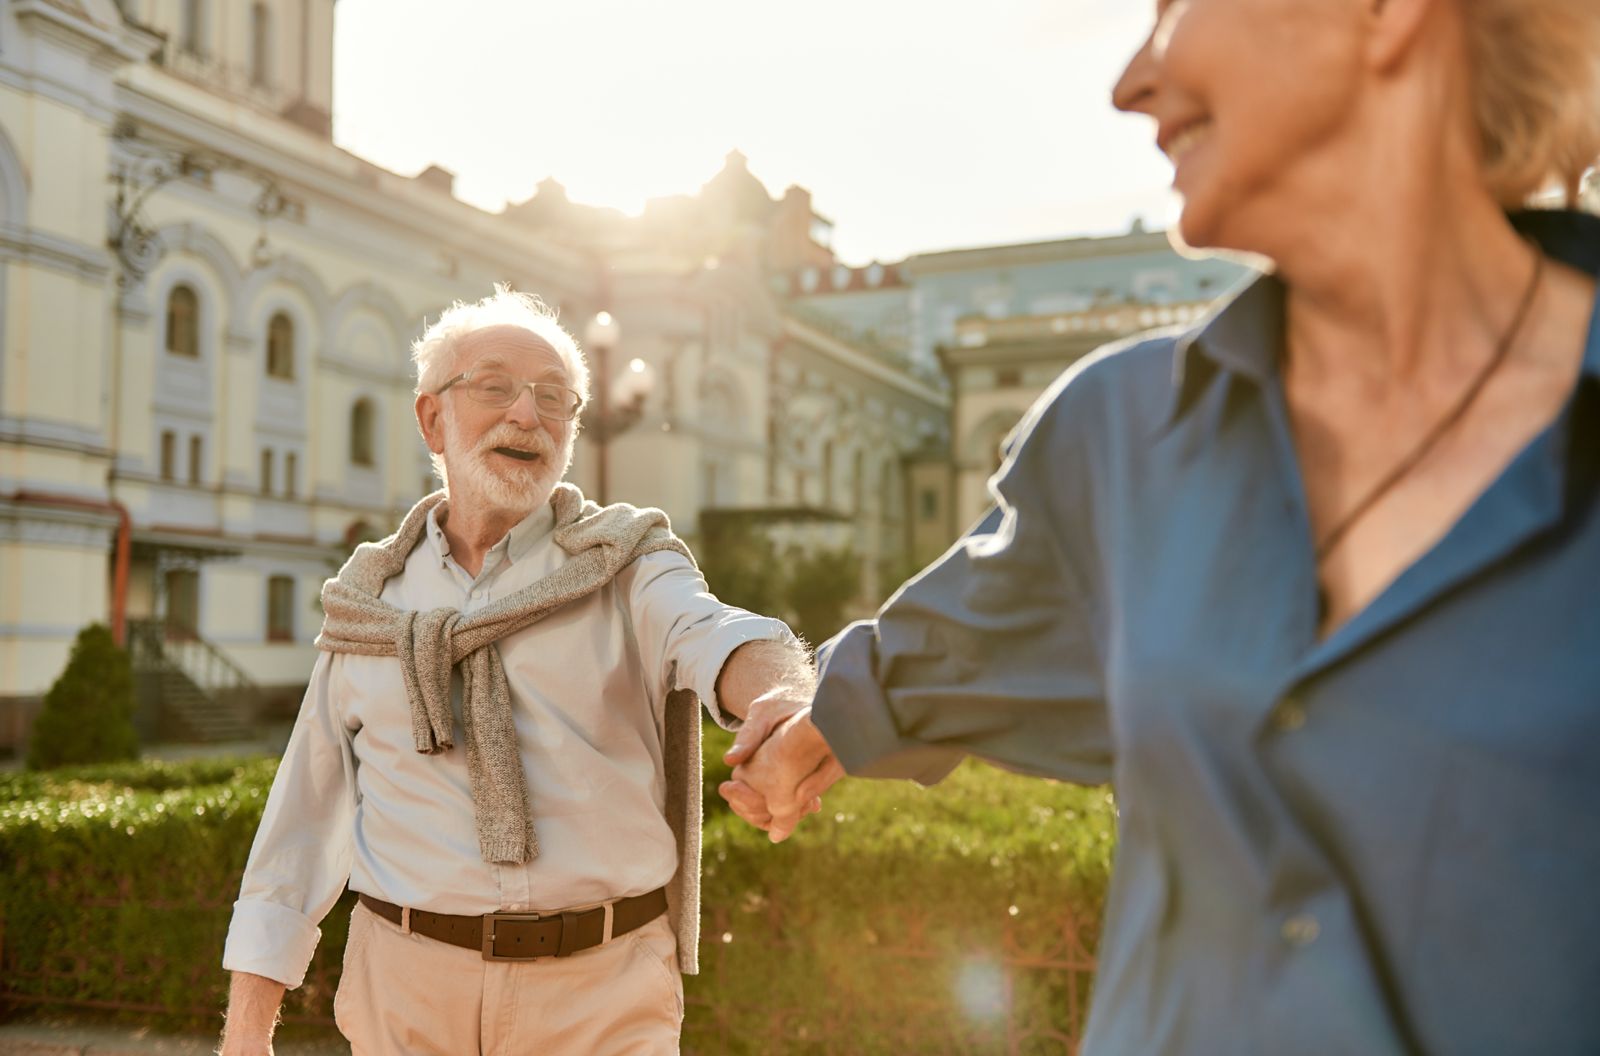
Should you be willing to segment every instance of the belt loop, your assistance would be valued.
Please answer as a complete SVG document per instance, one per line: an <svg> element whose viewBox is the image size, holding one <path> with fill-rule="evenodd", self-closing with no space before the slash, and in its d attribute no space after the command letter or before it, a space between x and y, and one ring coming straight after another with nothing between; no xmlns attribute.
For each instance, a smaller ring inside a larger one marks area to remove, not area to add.
<svg viewBox="0 0 1600 1056"><path fill-rule="evenodd" d="M604 917L603 930L601 944L609 943L614 937L614 914L615 902L609 901L603 904Z"/></svg>
<svg viewBox="0 0 1600 1056"><path fill-rule="evenodd" d="M412 933L410 918L412 913L410 906L406 906L401 908L401 918L400 925L402 933L408 935Z"/></svg>

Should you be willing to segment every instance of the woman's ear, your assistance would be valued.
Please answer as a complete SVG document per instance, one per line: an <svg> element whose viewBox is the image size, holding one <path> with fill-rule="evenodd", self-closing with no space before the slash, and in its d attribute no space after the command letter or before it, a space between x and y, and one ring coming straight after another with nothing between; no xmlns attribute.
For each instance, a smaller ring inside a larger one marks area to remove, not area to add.
<svg viewBox="0 0 1600 1056"><path fill-rule="evenodd" d="M1382 71L1392 70L1408 56L1421 38L1440 0L1363 0L1368 6L1369 34L1368 59L1373 68Z"/></svg>

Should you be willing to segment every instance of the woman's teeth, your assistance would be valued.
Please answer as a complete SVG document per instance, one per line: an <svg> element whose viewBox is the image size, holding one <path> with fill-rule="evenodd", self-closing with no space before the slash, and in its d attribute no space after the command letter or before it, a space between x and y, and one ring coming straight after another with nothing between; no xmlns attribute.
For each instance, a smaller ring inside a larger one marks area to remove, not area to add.
<svg viewBox="0 0 1600 1056"><path fill-rule="evenodd" d="M1210 121L1202 121L1188 127L1172 139L1167 146L1166 153L1175 164L1185 155L1209 136L1212 126Z"/></svg>

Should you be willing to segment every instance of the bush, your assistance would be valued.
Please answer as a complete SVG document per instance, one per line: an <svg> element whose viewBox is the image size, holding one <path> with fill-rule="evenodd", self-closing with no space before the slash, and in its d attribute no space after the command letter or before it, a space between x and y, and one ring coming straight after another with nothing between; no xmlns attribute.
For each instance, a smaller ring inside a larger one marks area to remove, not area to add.
<svg viewBox="0 0 1600 1056"><path fill-rule="evenodd" d="M108 629L96 623L81 630L72 649L67 666L46 695L42 709L34 725L27 758L28 769L38 770L72 764L134 759L139 753L133 722L134 697L131 667L127 653L115 645Z"/></svg>
<svg viewBox="0 0 1600 1056"><path fill-rule="evenodd" d="M700 566L712 591L724 602L755 612L783 619L806 641L819 644L843 628L845 610L858 599L861 589L860 556L847 549L814 551L791 545L780 552L760 524L734 519L719 521L708 519L702 526L704 537L698 551Z"/></svg>
<svg viewBox="0 0 1600 1056"><path fill-rule="evenodd" d="M704 848L702 975L688 981L684 1047L690 1053L999 1051L1010 1034L1035 1038L1026 1052L1062 1051L1079 1030L1111 857L1114 814L1106 792L1014 777L968 763L933 791L892 782L843 782L791 840L777 847L709 799ZM277 764L272 758L85 768L0 778L0 857L10 876L0 892L5 944L0 980L7 995L32 1003L121 1008L143 1020L213 1029L226 998L221 952L239 880ZM329 915L306 984L286 998L285 1019L329 1023L351 900L348 895ZM730 735L707 729L707 781L712 797Z"/></svg>

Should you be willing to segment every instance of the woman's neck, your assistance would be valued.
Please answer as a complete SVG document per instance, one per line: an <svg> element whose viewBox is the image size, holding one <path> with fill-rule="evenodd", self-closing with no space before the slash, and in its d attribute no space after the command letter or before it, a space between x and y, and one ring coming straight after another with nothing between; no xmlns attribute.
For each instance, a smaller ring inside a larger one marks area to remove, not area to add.
<svg viewBox="0 0 1600 1056"><path fill-rule="evenodd" d="M1471 186L1453 194L1443 190L1430 197L1405 191L1372 201L1359 214L1343 217L1340 230L1278 260L1289 290L1286 341L1290 367L1308 381L1353 373L1370 384L1420 383L1469 375L1492 356L1514 321L1534 273L1536 248L1523 239L1489 196Z"/></svg>

